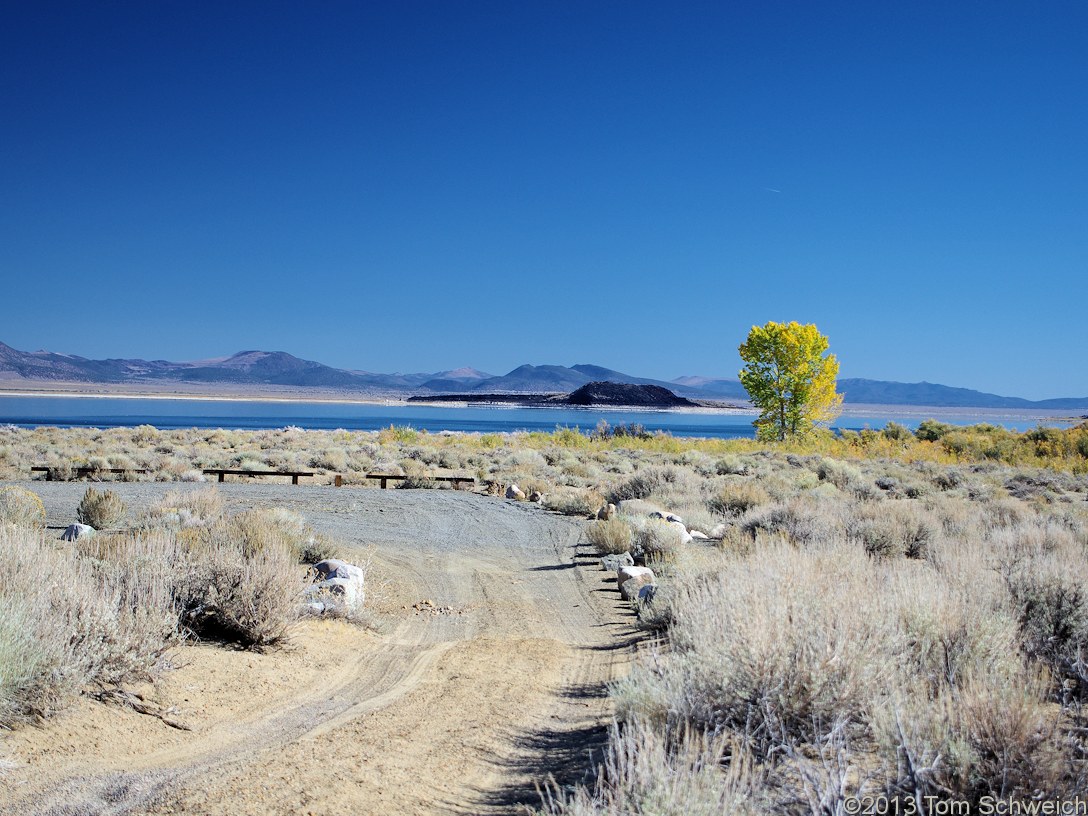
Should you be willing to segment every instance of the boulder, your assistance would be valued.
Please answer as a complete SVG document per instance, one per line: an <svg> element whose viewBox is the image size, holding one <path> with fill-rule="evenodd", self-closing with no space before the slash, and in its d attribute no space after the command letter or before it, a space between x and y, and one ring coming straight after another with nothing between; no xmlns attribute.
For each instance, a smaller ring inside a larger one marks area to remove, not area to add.
<svg viewBox="0 0 1088 816"><path fill-rule="evenodd" d="M695 529L689 530L692 539L701 540L709 540L709 536L707 534Z"/></svg>
<svg viewBox="0 0 1088 816"><path fill-rule="evenodd" d="M510 484L505 491L505 498L521 501L526 499L525 493L515 484Z"/></svg>
<svg viewBox="0 0 1088 816"><path fill-rule="evenodd" d="M66 541L75 541L81 538L91 537L96 533L95 528L88 525L78 523L69 525L60 536L60 539Z"/></svg>
<svg viewBox="0 0 1088 816"><path fill-rule="evenodd" d="M340 578L362 582L365 578L365 573L361 568L339 559L326 559L315 564L314 568L322 580Z"/></svg>
<svg viewBox="0 0 1088 816"><path fill-rule="evenodd" d="M306 595L309 600L307 606L315 611L329 611L333 609L340 608L353 611L361 608L365 602L365 587L362 581L343 578L331 578L314 584L307 589Z"/></svg>
<svg viewBox="0 0 1088 816"><path fill-rule="evenodd" d="M630 566L625 566L617 571L617 583L620 588L621 597L625 600L632 600L632 592L636 594L638 587L656 582L656 578L652 570L646 567Z"/></svg>
<svg viewBox="0 0 1088 816"><path fill-rule="evenodd" d="M684 524L680 521L670 521L666 516L666 523L676 528L680 535L680 539L682 544L690 543L693 539L693 537L688 531Z"/></svg>
<svg viewBox="0 0 1088 816"><path fill-rule="evenodd" d="M543 494L538 491L532 491L529 495L528 501L535 503L542 503L543 499Z"/></svg>
<svg viewBox="0 0 1088 816"><path fill-rule="evenodd" d="M624 567L634 565L634 560L629 552L618 554L605 555L601 560L601 566L602 570L613 572L617 572Z"/></svg>
<svg viewBox="0 0 1088 816"><path fill-rule="evenodd" d="M655 509L647 514L651 518L664 520L672 523L683 523L683 519L677 515L663 510Z"/></svg>
<svg viewBox="0 0 1088 816"><path fill-rule="evenodd" d="M629 566L627 567L622 567L616 571L616 579L617 583L622 583L632 578L646 578L645 583L656 583L657 579L654 575L654 571L648 567L635 567Z"/></svg>
<svg viewBox="0 0 1088 816"><path fill-rule="evenodd" d="M599 520L610 520L617 514L617 508L615 504L609 503L604 505L597 511L596 518Z"/></svg>
<svg viewBox="0 0 1088 816"><path fill-rule="evenodd" d="M640 590L649 584L648 580L641 578L632 578L620 584L620 594L622 599L626 601L633 601L637 600Z"/></svg>
<svg viewBox="0 0 1088 816"><path fill-rule="evenodd" d="M321 612L339 608L353 611L361 608L365 601L365 571L359 567L338 559L325 559L314 566L320 580L307 589L308 607L315 611Z"/></svg>
<svg viewBox="0 0 1088 816"><path fill-rule="evenodd" d="M657 588L657 584L643 584L637 591L636 600L640 605L645 604L652 603L656 594Z"/></svg>

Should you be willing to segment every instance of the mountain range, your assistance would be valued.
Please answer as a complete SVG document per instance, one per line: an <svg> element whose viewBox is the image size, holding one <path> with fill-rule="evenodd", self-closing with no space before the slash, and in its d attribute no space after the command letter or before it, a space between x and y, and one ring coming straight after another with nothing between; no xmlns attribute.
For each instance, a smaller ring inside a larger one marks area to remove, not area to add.
<svg viewBox="0 0 1088 816"><path fill-rule="evenodd" d="M62 383L156 385L184 384L193 386L230 384L343 391L386 396L467 393L568 393L594 381L662 386L684 397L744 402L747 394L737 379L685 376L669 381L639 377L595 365L523 365L500 377L468 367L435 373L389 374L334 368L315 361L303 360L285 352L245 351L223 358L186 362L132 359L96 360L48 351L22 352L0 342L0 383ZM923 382L905 383L853 378L839 379L838 388L847 403L860 404L973 408L1078 410L1088 408L1088 397L1051 399L1036 401Z"/></svg>

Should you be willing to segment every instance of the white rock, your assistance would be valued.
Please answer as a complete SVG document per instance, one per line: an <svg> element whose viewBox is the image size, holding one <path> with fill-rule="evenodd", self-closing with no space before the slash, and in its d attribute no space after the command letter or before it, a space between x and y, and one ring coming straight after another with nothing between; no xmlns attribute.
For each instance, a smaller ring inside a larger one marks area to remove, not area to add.
<svg viewBox="0 0 1088 816"><path fill-rule="evenodd" d="M361 581L344 578L332 578L313 585L307 592L311 597L325 595L331 596L346 608L354 610L362 607L365 601L365 588ZM327 609L330 605L326 603L323 608Z"/></svg>
<svg viewBox="0 0 1088 816"><path fill-rule="evenodd" d="M365 571L359 567L338 559L326 559L315 565L315 569L322 580L309 587L306 594L310 600L307 605L316 611L325 611L336 606L342 606L352 611L361 608L365 601Z"/></svg>
<svg viewBox="0 0 1088 816"><path fill-rule="evenodd" d="M647 567L633 566L625 566L617 571L617 582L621 585L628 580L634 578L645 579L643 583L656 583L656 578L653 570Z"/></svg>
<svg viewBox="0 0 1088 816"><path fill-rule="evenodd" d="M361 568L339 559L324 559L313 566L322 579L341 578L363 582L365 579L365 573Z"/></svg>
<svg viewBox="0 0 1088 816"><path fill-rule="evenodd" d="M526 499L525 493L515 484L511 484L506 488L505 497L508 499L512 499L521 501Z"/></svg>
<svg viewBox="0 0 1088 816"><path fill-rule="evenodd" d="M96 533L95 528L88 525L80 524L71 524L65 529L60 538L65 541L75 541L81 538L90 537Z"/></svg>
<svg viewBox="0 0 1088 816"><path fill-rule="evenodd" d="M678 520L675 521L667 519L667 523L677 529L680 535L681 543L685 544L689 543L693 540L693 536L688 531L684 524Z"/></svg>
<svg viewBox="0 0 1088 816"><path fill-rule="evenodd" d="M689 530L692 539L701 540L709 540L709 536L701 531L695 529Z"/></svg>

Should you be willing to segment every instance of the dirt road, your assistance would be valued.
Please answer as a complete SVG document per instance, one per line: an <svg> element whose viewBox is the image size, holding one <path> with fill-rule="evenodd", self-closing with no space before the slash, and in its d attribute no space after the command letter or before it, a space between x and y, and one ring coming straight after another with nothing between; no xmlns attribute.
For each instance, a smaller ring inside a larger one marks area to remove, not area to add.
<svg viewBox="0 0 1088 816"><path fill-rule="evenodd" d="M329 620L301 624L288 650L256 655L207 645L180 647L174 661L180 665L147 693L191 731L171 729L156 718L85 701L43 728L24 729L0 739L0 812L56 815L166 813L241 814L482 814L519 812L540 802L534 786L551 773L562 782L580 778L589 764L588 751L600 748L610 716L605 685L625 671L635 637L631 617L582 545L582 523L528 505L453 491L411 491L226 484L219 487L232 508L272 504L301 512L313 527L340 539L349 548L373 548L381 629L377 634ZM85 485L33 483L55 525L70 522ZM114 485L134 514L174 485L139 484Z"/></svg>

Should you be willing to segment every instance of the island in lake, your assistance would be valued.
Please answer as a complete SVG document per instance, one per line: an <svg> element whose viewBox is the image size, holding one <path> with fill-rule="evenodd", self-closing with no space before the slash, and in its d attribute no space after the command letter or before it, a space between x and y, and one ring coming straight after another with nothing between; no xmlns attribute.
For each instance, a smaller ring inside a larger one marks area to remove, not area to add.
<svg viewBox="0 0 1088 816"><path fill-rule="evenodd" d="M668 389L657 385L596 381L586 384L567 394L496 393L484 394L448 394L428 396L409 396L408 402L448 402L484 404L506 404L527 407L552 406L597 406L651 408L708 407L732 407L722 403L703 400L694 400L679 396Z"/></svg>

